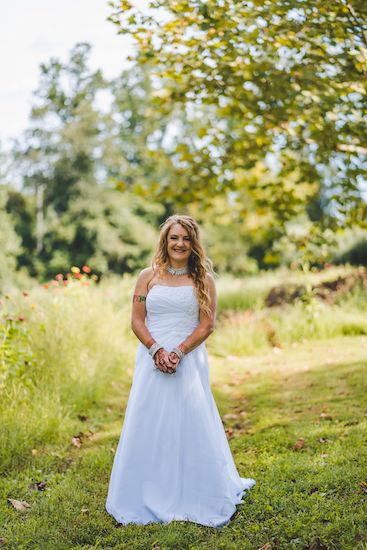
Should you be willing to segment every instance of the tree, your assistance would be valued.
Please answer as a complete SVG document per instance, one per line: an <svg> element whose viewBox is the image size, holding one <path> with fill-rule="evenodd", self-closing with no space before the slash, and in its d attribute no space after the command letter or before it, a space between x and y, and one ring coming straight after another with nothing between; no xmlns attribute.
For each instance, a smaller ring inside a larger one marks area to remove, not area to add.
<svg viewBox="0 0 367 550"><path fill-rule="evenodd" d="M7 194L10 190L1 183L0 190L0 290L10 286L17 266L17 257L22 253L21 240L14 228L13 220L6 210Z"/></svg>
<svg viewBox="0 0 367 550"><path fill-rule="evenodd" d="M109 177L118 154L113 151L113 137L119 133L111 112L103 113L98 107L98 94L109 86L99 71L90 71L88 64L90 45L78 43L72 50L68 63L62 64L57 58L41 66L41 81L35 96L35 105L32 110L30 127L18 143L15 155L19 173L22 174L24 191L32 194L34 208L33 239L27 243L32 249L27 256L30 272L43 277L50 277L61 271L66 271L74 264L89 263L94 270L101 273L109 270L118 272L131 271L146 264L148 254L152 251L155 231L139 214L146 212L152 218L159 218L162 213L162 208L138 199L126 189L120 194L110 184ZM8 203L10 210L19 212L23 208L15 194ZM129 178L128 163L119 179ZM119 141L120 150L125 150Z"/></svg>
<svg viewBox="0 0 367 550"><path fill-rule="evenodd" d="M276 211L278 223L283 224L306 208L311 219L322 224L366 223L366 202L363 195L367 162L366 134L367 6L363 0L335 0L326 3L321 0L270 0L266 1L208 0L157 0L151 3L149 14L142 13L129 2L124 0L114 3L115 11L111 17L119 31L131 34L137 41L136 62L152 67L151 77L156 89L154 107L164 114L181 107L192 123L177 145L174 157L179 186L158 188L164 197L207 200L212 194L234 192L245 189L255 204ZM247 173L257 167L267 176L249 186Z"/></svg>

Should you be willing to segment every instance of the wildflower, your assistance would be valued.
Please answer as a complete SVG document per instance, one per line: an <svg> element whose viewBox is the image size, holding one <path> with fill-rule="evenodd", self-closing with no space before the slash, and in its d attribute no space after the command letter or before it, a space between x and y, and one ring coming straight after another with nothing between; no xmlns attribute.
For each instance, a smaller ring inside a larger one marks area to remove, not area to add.
<svg viewBox="0 0 367 550"><path fill-rule="evenodd" d="M29 293L25 291L22 292L22 293L24 297L30 296L29 295Z"/></svg>
<svg viewBox="0 0 367 550"><path fill-rule="evenodd" d="M8 321L13 321L14 319L14 317L12 316L7 316L6 319Z"/></svg>
<svg viewBox="0 0 367 550"><path fill-rule="evenodd" d="M19 321L24 321L25 319L25 317L23 315L19 315L18 318Z"/></svg>
<svg viewBox="0 0 367 550"><path fill-rule="evenodd" d="M78 279L82 279L83 275L81 273L77 272L75 272L74 275L74 277Z"/></svg>
<svg viewBox="0 0 367 550"><path fill-rule="evenodd" d="M49 289L49 285L50 284L47 283L43 284L43 287L47 289L48 287Z"/></svg>
<svg viewBox="0 0 367 550"><path fill-rule="evenodd" d="M72 266L71 268L71 272L75 274L80 273L80 268L76 266Z"/></svg>
<svg viewBox="0 0 367 550"><path fill-rule="evenodd" d="M52 280L51 283L53 286L58 286L58 281L54 280Z"/></svg>
<svg viewBox="0 0 367 550"><path fill-rule="evenodd" d="M63 280L63 283L66 287L68 284L68 280Z"/></svg>
<svg viewBox="0 0 367 550"><path fill-rule="evenodd" d="M85 265L82 268L83 272L88 273L92 272L91 271L91 268L89 266Z"/></svg>
<svg viewBox="0 0 367 550"><path fill-rule="evenodd" d="M63 275L64 274L60 273L56 275L55 278L55 279L59 281L62 280L63 280Z"/></svg>

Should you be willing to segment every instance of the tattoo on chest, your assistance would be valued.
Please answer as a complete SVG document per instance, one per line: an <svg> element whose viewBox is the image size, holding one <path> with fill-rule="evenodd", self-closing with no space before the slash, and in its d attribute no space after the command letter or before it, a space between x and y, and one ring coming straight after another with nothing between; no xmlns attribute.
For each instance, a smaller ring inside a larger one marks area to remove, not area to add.
<svg viewBox="0 0 367 550"><path fill-rule="evenodd" d="M144 295L140 295L134 294L133 297L133 301L136 302L145 302L146 300L146 296Z"/></svg>

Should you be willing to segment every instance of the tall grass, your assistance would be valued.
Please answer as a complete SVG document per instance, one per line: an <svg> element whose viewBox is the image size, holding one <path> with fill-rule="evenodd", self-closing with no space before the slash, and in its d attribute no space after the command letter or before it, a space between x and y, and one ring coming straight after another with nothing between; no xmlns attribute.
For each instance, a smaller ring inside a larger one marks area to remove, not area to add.
<svg viewBox="0 0 367 550"><path fill-rule="evenodd" d="M317 340L349 335L367 335L367 318L365 314L367 303L367 291L361 284L357 285L348 293L340 296L333 305L329 305L312 296L312 291L304 300L298 300L294 303L267 309L264 304L265 297L271 288L277 285L303 285L307 287L348 274L350 269L344 266L339 268L333 268L319 272L302 273L281 270L241 280L222 279L218 284L218 316L217 329L208 342L209 350L218 356L239 355L248 355L260 352L267 348L278 347L306 340Z"/></svg>
<svg viewBox="0 0 367 550"><path fill-rule="evenodd" d="M250 355L271 348L278 347L308 340L318 340L332 338L340 336L367 335L367 319L364 310L351 307L345 299L343 306L338 305L328 306L321 303L304 304L300 302L282 307L243 314L234 314L219 320L217 329L210 338L208 342L209 349L213 354L224 357L230 355Z"/></svg>
<svg viewBox="0 0 367 550"><path fill-rule="evenodd" d="M277 285L286 285L291 286L298 285L302 285L306 286L318 284L348 274L351 270L346 266L338 266L323 270L324 271L313 270L306 272L291 270L283 268L273 271L263 272L259 274L241 279L228 276L223 276L217 279L218 299L218 314L228 310L237 311L242 311L248 309L255 310L259 310L263 308L265 298L270 290Z"/></svg>
<svg viewBox="0 0 367 550"><path fill-rule="evenodd" d="M77 279L64 288L60 286L51 286L47 289L40 287L26 296L19 294L4 304L4 317L2 327L2 351L0 429L1 448L0 453L1 469L20 464L31 457L32 449L40 445L59 442L70 435L78 414L88 414L89 408L102 401L112 381L120 379L127 368L132 365L134 354L133 340L129 330L130 320L129 302L127 298L128 281L106 287L103 283L99 287L83 286ZM10 347L15 351L11 358L5 349ZM9 320L9 310L12 314Z"/></svg>

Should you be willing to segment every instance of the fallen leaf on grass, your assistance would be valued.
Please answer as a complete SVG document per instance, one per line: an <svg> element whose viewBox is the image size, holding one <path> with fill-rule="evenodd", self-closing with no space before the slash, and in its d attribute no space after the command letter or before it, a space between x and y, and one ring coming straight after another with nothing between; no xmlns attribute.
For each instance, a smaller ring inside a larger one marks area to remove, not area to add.
<svg viewBox="0 0 367 550"><path fill-rule="evenodd" d="M87 514L89 513L89 509L87 508L82 508L81 511L82 514Z"/></svg>
<svg viewBox="0 0 367 550"><path fill-rule="evenodd" d="M89 421L89 417L85 415L81 414L78 414L78 419L83 422L87 421L88 419Z"/></svg>
<svg viewBox="0 0 367 550"><path fill-rule="evenodd" d="M115 449L116 448L112 447L111 446L110 451L112 454L115 454Z"/></svg>
<svg viewBox="0 0 367 550"><path fill-rule="evenodd" d="M225 431L227 434L228 439L230 439L234 436L233 429L230 427L229 427L225 429Z"/></svg>
<svg viewBox="0 0 367 550"><path fill-rule="evenodd" d="M5 538L1 537L0 538L0 545L4 545L6 541L5 542Z"/></svg>
<svg viewBox="0 0 367 550"><path fill-rule="evenodd" d="M293 446L293 450L298 451L304 448L306 444L304 438L299 438Z"/></svg>
<svg viewBox="0 0 367 550"><path fill-rule="evenodd" d="M363 492L367 494L367 483L365 481L361 481L360 483L360 487L362 491Z"/></svg>
<svg viewBox="0 0 367 550"><path fill-rule="evenodd" d="M320 414L320 418L324 420L329 420L329 421L333 420L332 416L330 414L323 412Z"/></svg>
<svg viewBox="0 0 367 550"><path fill-rule="evenodd" d="M229 385L231 386L240 385L242 381L239 377L233 376L232 377L230 381L229 380Z"/></svg>
<svg viewBox="0 0 367 550"><path fill-rule="evenodd" d="M328 439L324 438L323 439L322 437L318 439L318 442L323 444L328 442Z"/></svg>
<svg viewBox="0 0 367 550"><path fill-rule="evenodd" d="M73 436L72 439L72 444L77 447L80 448L82 443L85 436L84 432L79 432L78 434ZM91 431L90 433L92 433ZM89 437L88 435L87 437Z"/></svg>
<svg viewBox="0 0 367 550"><path fill-rule="evenodd" d="M32 449L31 454L33 455L31 456L36 456L38 454L38 450L36 449Z"/></svg>
<svg viewBox="0 0 367 550"><path fill-rule="evenodd" d="M260 548L257 550L271 550L272 547L270 543L267 543Z"/></svg>
<svg viewBox="0 0 367 550"><path fill-rule="evenodd" d="M31 508L31 505L25 501L21 501L14 499L8 498L7 500L16 510L20 511L24 511L27 509Z"/></svg>
<svg viewBox="0 0 367 550"><path fill-rule="evenodd" d="M72 444L78 448L82 447L81 446L82 440L80 436L73 436L72 439Z"/></svg>
<svg viewBox="0 0 367 550"><path fill-rule="evenodd" d="M238 417L238 415L234 413L226 413L228 414L224 414L222 418L226 421L227 420L236 420Z"/></svg>
<svg viewBox="0 0 367 550"><path fill-rule="evenodd" d="M311 542L306 548L308 549L306 550L327 550L329 547L327 543L326 543L318 537L315 537Z"/></svg>
<svg viewBox="0 0 367 550"><path fill-rule="evenodd" d="M242 424L238 422L239 423L234 424L233 427L233 428L237 430L241 430L243 428L243 424Z"/></svg>
<svg viewBox="0 0 367 550"><path fill-rule="evenodd" d="M41 481L39 482L35 482L28 485L28 489L30 490L41 491L45 490L47 483L46 481Z"/></svg>

